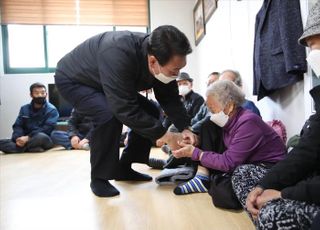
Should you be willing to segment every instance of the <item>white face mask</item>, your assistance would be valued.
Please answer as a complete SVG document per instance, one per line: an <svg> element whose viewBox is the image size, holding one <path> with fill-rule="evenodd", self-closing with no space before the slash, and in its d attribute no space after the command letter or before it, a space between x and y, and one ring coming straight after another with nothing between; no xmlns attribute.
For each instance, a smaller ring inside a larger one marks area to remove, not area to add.
<svg viewBox="0 0 320 230"><path fill-rule="evenodd" d="M221 111L218 113L211 114L210 119L210 120L216 124L221 127L224 127L227 122L228 122L229 118L228 114L227 116L223 111Z"/></svg>
<svg viewBox="0 0 320 230"><path fill-rule="evenodd" d="M180 85L179 88L179 94L183 96L187 95L191 90L189 87L190 86L184 85Z"/></svg>
<svg viewBox="0 0 320 230"><path fill-rule="evenodd" d="M311 51L310 50L309 56L308 54L307 61L308 63L311 67L314 72L319 79L320 77L320 50L316 49Z"/></svg>
<svg viewBox="0 0 320 230"><path fill-rule="evenodd" d="M178 76L167 76L161 72L160 68L160 64L159 67L159 74L155 74L154 70L152 70L155 77L156 78L163 83L166 84L170 83L170 82L175 80Z"/></svg>

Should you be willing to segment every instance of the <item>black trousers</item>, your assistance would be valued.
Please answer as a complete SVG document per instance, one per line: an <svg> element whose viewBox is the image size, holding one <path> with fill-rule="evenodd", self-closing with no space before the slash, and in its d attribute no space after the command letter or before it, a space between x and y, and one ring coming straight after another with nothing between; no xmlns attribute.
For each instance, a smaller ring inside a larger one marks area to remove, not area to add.
<svg viewBox="0 0 320 230"><path fill-rule="evenodd" d="M213 151L222 154L225 150L226 148L224 144L222 128L217 125L210 120L206 120L201 126L200 133L199 132L200 140L200 148L204 151ZM221 173L220 171L212 169L209 169L211 175L219 173Z"/></svg>
<svg viewBox="0 0 320 230"><path fill-rule="evenodd" d="M109 179L114 179L118 173L119 167L119 157L120 139L123 125L112 113L107 99L103 91L75 82L73 82L67 77L60 73L56 73L55 78L55 82L59 91L64 98L73 105L78 112L93 119L94 127L90 143L90 147L91 178ZM133 129L129 134L128 139L128 143L123 152L121 158L121 163L131 163L135 162L140 163L147 163L149 158L150 151L152 144L151 140L138 134ZM137 93L138 102L143 110L152 116L159 119L160 114L158 108L146 98Z"/></svg>
<svg viewBox="0 0 320 230"><path fill-rule="evenodd" d="M17 146L15 142L14 142L10 139L6 139L0 140L0 151L2 151L5 153L15 153L32 152L33 150L34 149L39 147L44 149L45 150L49 149L53 147L53 143L51 139L47 134L40 132L31 137L27 143L24 147L21 147Z"/></svg>
<svg viewBox="0 0 320 230"><path fill-rule="evenodd" d="M225 148L223 140L222 128L218 126L210 120L206 120L201 126L200 133L200 148L205 151L213 151L221 153L225 150Z"/></svg>

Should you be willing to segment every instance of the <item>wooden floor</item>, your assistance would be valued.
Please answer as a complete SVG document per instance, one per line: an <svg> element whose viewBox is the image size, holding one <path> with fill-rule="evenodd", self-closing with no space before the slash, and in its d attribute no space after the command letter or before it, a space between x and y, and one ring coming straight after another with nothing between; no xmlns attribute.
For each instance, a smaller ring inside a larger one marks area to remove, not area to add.
<svg viewBox="0 0 320 230"><path fill-rule="evenodd" d="M94 230L110 229L115 230L134 230L155 229L164 230L169 229L182 230L194 229L198 230L205 229L229 230L242 229L255 229L244 212L231 212L215 208L212 204L208 194L197 194L182 196L176 196L172 191L174 186L158 186L154 181L144 183L112 182L121 192L120 196L109 198L101 198L94 196L89 187L89 171L90 167L89 160L89 151L65 151L58 147L45 153L35 154L30 153L22 154L0 155L0 230L7 230L71 230L75 229ZM151 169L144 165L134 165L135 169L149 174L155 177L161 171ZM158 149L153 149L151 155L164 158L166 156Z"/></svg>

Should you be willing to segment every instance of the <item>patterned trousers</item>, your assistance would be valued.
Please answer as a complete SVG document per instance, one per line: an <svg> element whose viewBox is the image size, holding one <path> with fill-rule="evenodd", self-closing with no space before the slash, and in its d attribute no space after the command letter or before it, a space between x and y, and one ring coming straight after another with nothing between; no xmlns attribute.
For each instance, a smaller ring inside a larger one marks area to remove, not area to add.
<svg viewBox="0 0 320 230"><path fill-rule="evenodd" d="M315 216L320 212L320 207L312 204L308 204L304 202L285 199L277 199L267 202L261 209L257 221L253 221L257 229L280 229L284 230L301 229L309 229ZM246 209L245 205L246 199L249 193L265 175L269 170L261 166L253 165L252 164L239 166L234 172L232 178L232 183L234 191L240 202L251 218L252 219L251 215Z"/></svg>

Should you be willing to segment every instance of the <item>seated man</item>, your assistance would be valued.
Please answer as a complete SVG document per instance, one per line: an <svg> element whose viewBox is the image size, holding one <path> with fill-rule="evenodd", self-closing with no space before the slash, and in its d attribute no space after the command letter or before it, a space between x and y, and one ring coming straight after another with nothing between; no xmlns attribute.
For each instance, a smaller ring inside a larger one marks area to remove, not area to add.
<svg viewBox="0 0 320 230"><path fill-rule="evenodd" d="M207 107L205 101L201 106L199 110L196 115L192 118L191 123L192 129L195 133L199 133L202 123L206 121L210 117L210 113ZM207 82L207 87L211 84L219 79L220 73L216 72L211 72L213 73L209 74Z"/></svg>
<svg viewBox="0 0 320 230"><path fill-rule="evenodd" d="M320 138L320 84L311 90L310 93L314 100L316 113L309 118L297 145L293 148L284 160L278 163L269 170L265 170L255 165L244 165L235 170L232 180L235 192L240 202L245 208L252 218L258 229L311 229L319 229L320 201ZM305 31L299 41L302 45L309 46L310 50L307 60L316 75L320 78L320 27L319 23L320 13L320 3L319 0L311 10L308 17Z"/></svg>
<svg viewBox="0 0 320 230"><path fill-rule="evenodd" d="M181 100L183 104L187 111L187 115L191 118L194 117L199 110L204 101L203 97L197 93L195 93L192 89L193 84L192 86L193 79L187 73L183 72L182 72L176 80L179 88L179 95L181 96ZM168 127L173 124L172 123L168 118L169 117L166 117L163 122L163 126L173 132L178 132L176 128L174 126Z"/></svg>
<svg viewBox="0 0 320 230"><path fill-rule="evenodd" d="M202 125L200 136L201 143L199 148L189 144L181 143L182 148L178 150L172 151L175 158L189 157L194 161L200 164L197 174L193 179L186 183L180 185L175 188L174 193L177 195L199 192L207 192L209 184L209 170L215 173L220 172L232 173L237 166L244 164L251 163L256 164L271 165L283 159L286 153L286 149L284 144L280 138L271 127L266 124L259 116L249 110L243 109L242 105L244 101L244 94L240 88L230 81L224 80L218 80L208 87L206 94L207 98L206 102L209 109L212 114L209 121ZM209 139L206 136L208 132L216 134Z"/></svg>
<svg viewBox="0 0 320 230"><path fill-rule="evenodd" d="M20 108L19 114L13 126L13 131L12 138L8 139L0 140L0 151L7 153L37 152L42 152L53 147L53 144L51 140L50 135L55 126L59 116L57 109L50 103L46 101L47 93L46 88L43 84L39 83L35 83L30 86L30 95L32 99L31 103L25 105Z"/></svg>
<svg viewBox="0 0 320 230"><path fill-rule="evenodd" d="M67 132L63 131L60 131L56 130L51 133L51 137L54 144L58 145L62 145L66 150L75 149L90 150L90 146L89 144L91 137L91 133L93 129L93 124L91 119L79 113L75 110L73 109L69 120L68 121L69 130Z"/></svg>

